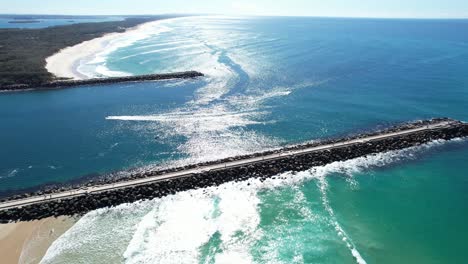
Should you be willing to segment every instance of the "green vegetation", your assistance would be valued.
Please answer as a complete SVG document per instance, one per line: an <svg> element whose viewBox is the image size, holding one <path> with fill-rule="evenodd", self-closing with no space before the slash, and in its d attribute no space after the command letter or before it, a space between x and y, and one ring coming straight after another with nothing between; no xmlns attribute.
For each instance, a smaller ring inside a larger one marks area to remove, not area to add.
<svg viewBox="0 0 468 264"><path fill-rule="evenodd" d="M138 17L132 17L122 21L118 21L94 23L86 23L38 29L0 29L0 89L10 86L26 85L31 86L38 85L49 82L56 78L45 69L46 58L66 47L75 45L88 40L102 36L107 33L114 32L122 32L129 28L146 22L174 17L170 15L164 16Z"/></svg>

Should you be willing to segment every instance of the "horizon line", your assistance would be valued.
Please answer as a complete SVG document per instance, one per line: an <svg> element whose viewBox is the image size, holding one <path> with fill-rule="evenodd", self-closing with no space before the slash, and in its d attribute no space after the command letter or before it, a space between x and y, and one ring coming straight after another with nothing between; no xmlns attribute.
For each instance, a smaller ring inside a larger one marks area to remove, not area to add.
<svg viewBox="0 0 468 264"><path fill-rule="evenodd" d="M402 19L425 20L467 20L468 16L466 17L436 17L424 16L420 17L392 16L341 16L325 15L321 16L317 15L278 15L256 14L232 14L210 13L172 13L150 14L92 14L86 15L82 14L44 13L0 13L0 16L26 15L37 16L58 16L91 17L118 17L147 16L179 15L196 16L229 16L252 17L293 17L316 18L337 18L360 19Z"/></svg>

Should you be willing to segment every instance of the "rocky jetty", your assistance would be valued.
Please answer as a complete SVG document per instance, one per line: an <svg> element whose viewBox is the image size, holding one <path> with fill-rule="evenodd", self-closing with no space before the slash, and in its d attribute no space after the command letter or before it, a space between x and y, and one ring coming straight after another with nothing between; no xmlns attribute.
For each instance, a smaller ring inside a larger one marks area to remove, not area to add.
<svg viewBox="0 0 468 264"><path fill-rule="evenodd" d="M120 77L98 78L89 79L81 80L63 80L48 82L36 85L19 84L15 85L0 86L0 91L15 91L37 89L56 89L74 87L89 85L99 85L132 82L155 81L161 80L180 79L188 79L205 76L201 73L196 71L189 71L185 72L181 72L162 74L153 74L133 76Z"/></svg>
<svg viewBox="0 0 468 264"><path fill-rule="evenodd" d="M298 149L302 149L329 144L341 143L356 139L372 136L382 135L414 128L420 128L433 124L447 121L448 125L431 129L421 130L403 134L375 139L369 142L357 142L340 146L296 155L280 157L273 159L251 163L247 165L207 171L191 175L187 177L171 179L134 186L87 194L60 200L46 201L17 208L0 211L0 222L34 220L54 216L83 214L95 209L143 200L166 196L181 191L219 185L231 181L240 181L252 178L266 179L288 171L302 171L315 167L338 161L342 161L376 153L402 149L420 145L435 140L448 140L468 136L468 124L447 119L432 119L434 120L416 122L395 127L382 131L302 145L287 147L279 150L226 159L218 161L158 171L150 171L143 173L136 173L125 179L119 179L114 182L163 175L170 172L181 171L213 164L220 164L231 161L263 156L273 153L280 153ZM31 193L8 198L1 201L20 199L32 196L42 196L44 192ZM107 184L113 180L89 183L83 186ZM66 188L46 191L50 193L65 192Z"/></svg>

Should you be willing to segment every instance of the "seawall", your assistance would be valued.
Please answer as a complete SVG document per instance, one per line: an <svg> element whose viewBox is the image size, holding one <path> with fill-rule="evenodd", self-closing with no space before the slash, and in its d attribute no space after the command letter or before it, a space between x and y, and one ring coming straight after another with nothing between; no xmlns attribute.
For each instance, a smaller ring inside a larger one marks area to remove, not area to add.
<svg viewBox="0 0 468 264"><path fill-rule="evenodd" d="M342 161L376 153L402 149L420 145L435 140L447 140L468 136L468 124L448 119L434 119L394 127L383 131L303 145L293 146L271 152L257 153L251 155L160 171L153 171L135 174L127 178L114 181L110 180L85 185L86 190L81 188L49 190L48 194L41 192L12 197L4 200L0 203L0 222L4 222L21 220L25 221L44 218L52 216L83 214L95 209L127 203L169 195L181 191L212 186L216 186L229 181L238 181L254 178L265 179L287 171L300 171L338 161Z"/></svg>
<svg viewBox="0 0 468 264"><path fill-rule="evenodd" d="M75 87L89 85L96 85L111 84L131 82L156 81L160 80L181 79L188 79L205 76L201 73L196 71L187 71L183 72L160 74L153 74L133 76L120 77L98 78L89 79L83 80L63 80L55 81L39 84L30 85L26 84L11 85L5 86L0 86L0 91L17 91L30 90L55 89Z"/></svg>

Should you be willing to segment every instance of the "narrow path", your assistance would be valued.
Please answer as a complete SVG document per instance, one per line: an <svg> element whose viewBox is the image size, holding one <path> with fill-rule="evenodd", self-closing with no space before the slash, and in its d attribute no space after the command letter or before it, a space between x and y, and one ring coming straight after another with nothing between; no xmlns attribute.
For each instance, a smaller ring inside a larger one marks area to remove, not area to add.
<svg viewBox="0 0 468 264"><path fill-rule="evenodd" d="M344 147L355 144L369 142L424 131L443 128L451 125L454 121L440 121L442 122L432 124L422 127L384 134L366 137L333 144L329 144L302 149L295 150L239 160L217 164L203 166L196 168L146 178L130 180L116 183L76 189L58 193L30 197L23 199L4 202L0 204L0 211L13 208L22 207L22 206L68 198L119 189L143 185L151 183L180 178L190 177L194 174L200 173L206 171L221 170L249 165L260 162L269 161L281 158L305 154L318 151Z"/></svg>

